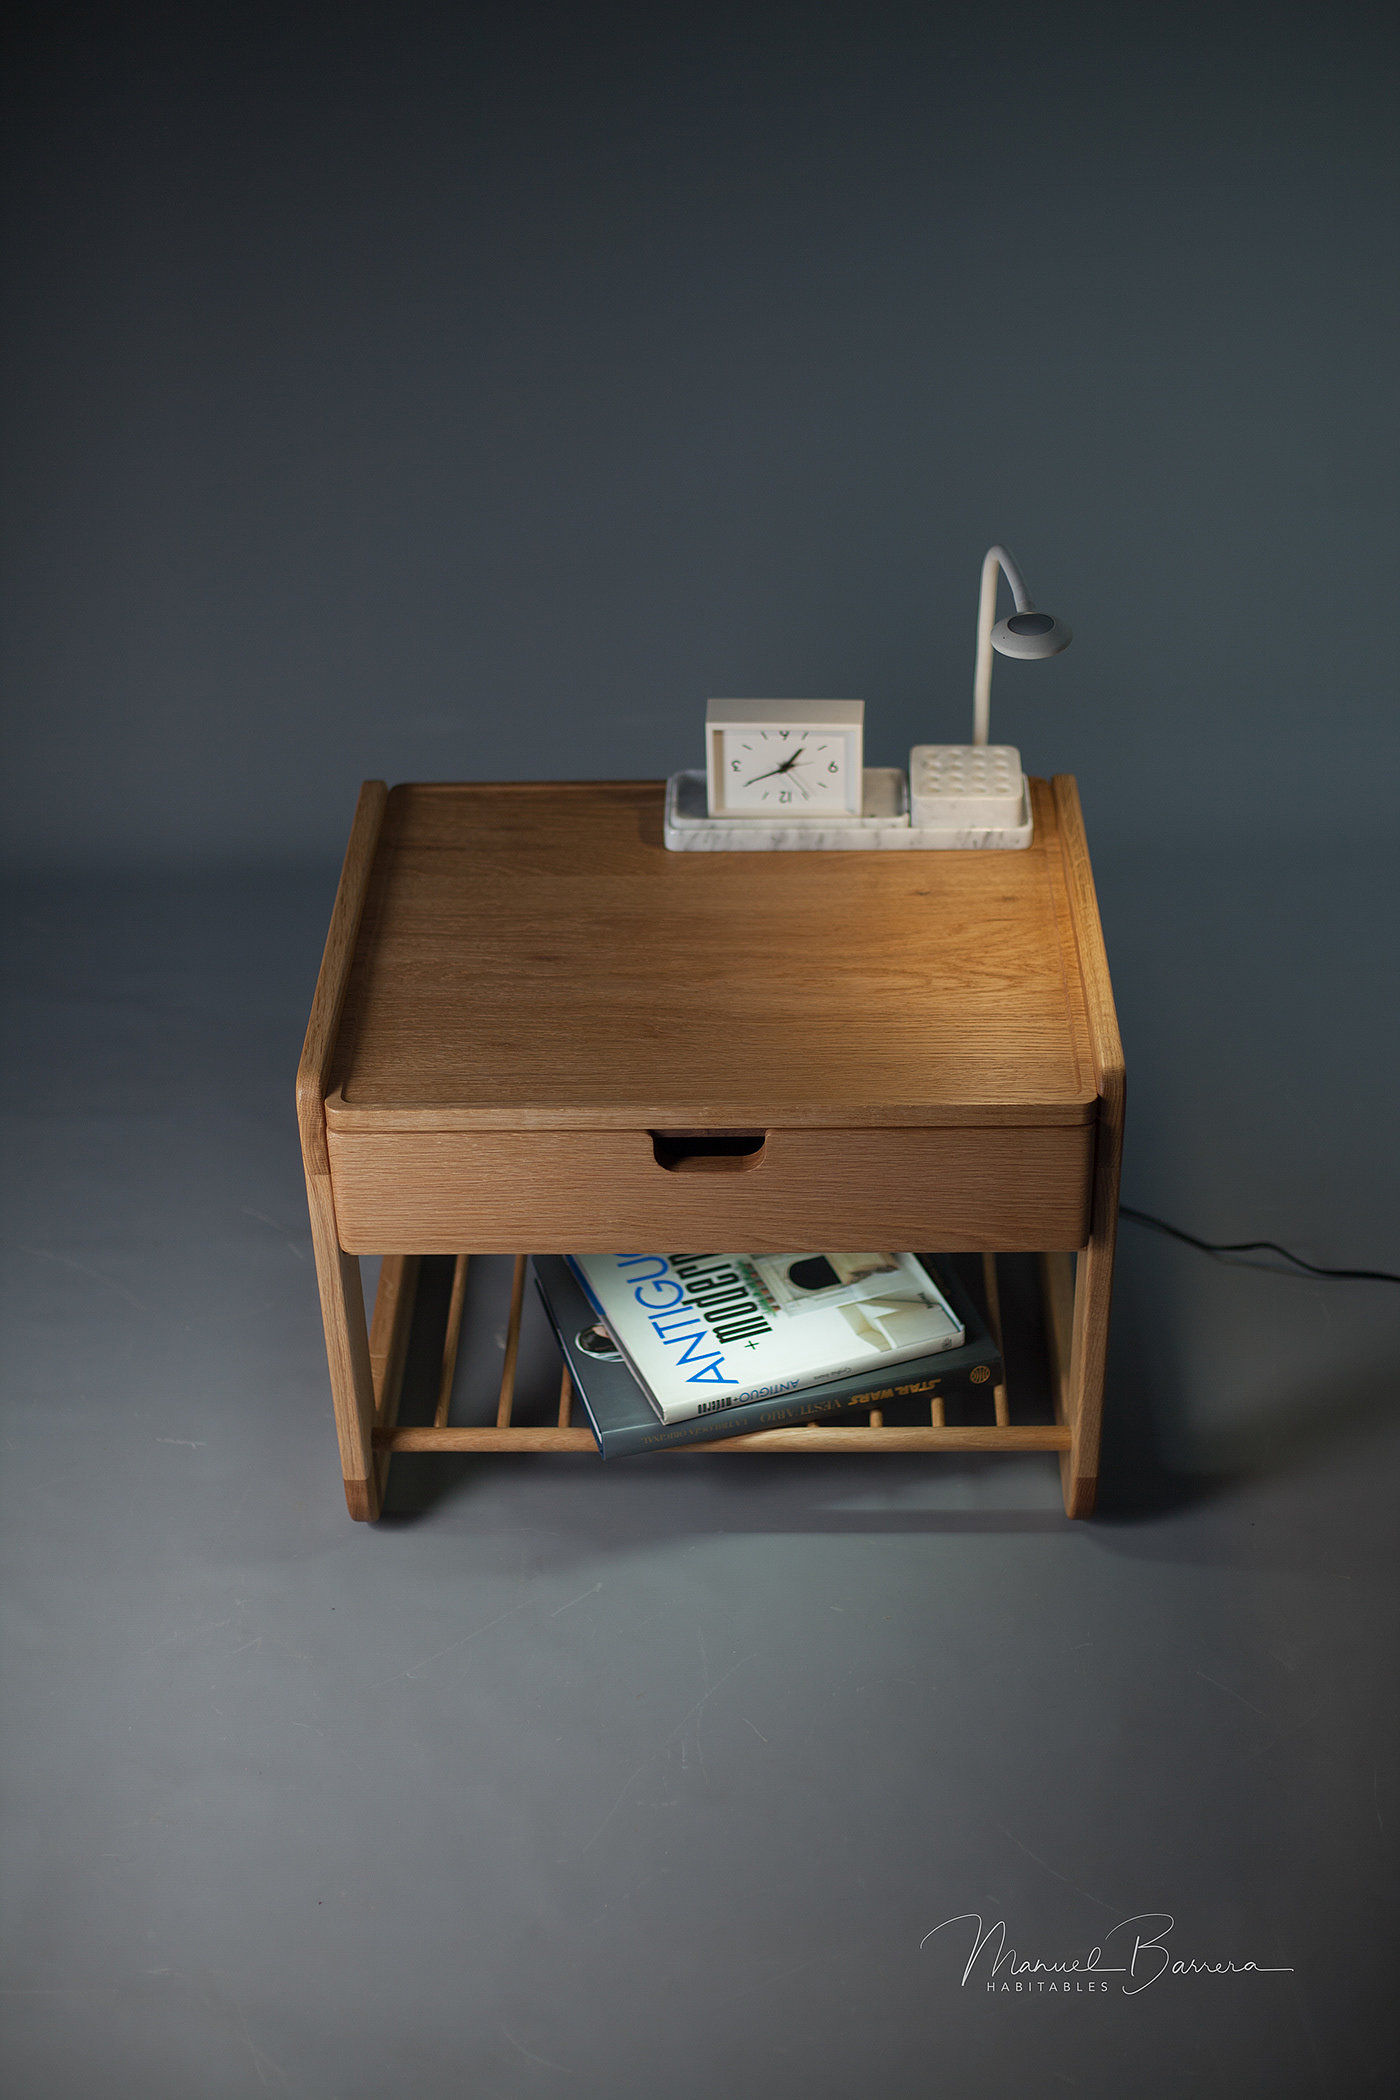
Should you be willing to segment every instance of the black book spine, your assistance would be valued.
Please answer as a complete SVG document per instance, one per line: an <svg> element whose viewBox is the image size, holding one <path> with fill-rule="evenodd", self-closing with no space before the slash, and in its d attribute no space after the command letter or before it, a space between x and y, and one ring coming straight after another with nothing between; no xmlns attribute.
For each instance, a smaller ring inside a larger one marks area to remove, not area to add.
<svg viewBox="0 0 1400 2100"><path fill-rule="evenodd" d="M610 1432L605 1456L616 1456L721 1440L767 1429L797 1426L819 1418L836 1427L846 1420L860 1427L872 1409L898 1410L901 1425L913 1424L921 1411L924 1427L932 1423L932 1399L989 1393L991 1386L972 1382L970 1370L949 1375L925 1376L902 1384L892 1376L884 1384L852 1395L844 1393L844 1381L837 1387L843 1397L833 1397L819 1388L777 1400L763 1401L676 1423Z"/></svg>

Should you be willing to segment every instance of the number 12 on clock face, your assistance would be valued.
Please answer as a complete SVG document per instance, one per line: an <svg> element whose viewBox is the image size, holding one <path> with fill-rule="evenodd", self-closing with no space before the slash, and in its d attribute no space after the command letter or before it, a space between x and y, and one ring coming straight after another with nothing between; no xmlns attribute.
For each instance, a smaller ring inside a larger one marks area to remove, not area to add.
<svg viewBox="0 0 1400 2100"><path fill-rule="evenodd" d="M846 822L862 813L863 701L710 701L707 713L707 804L711 817L754 817L782 823L795 821Z"/></svg>

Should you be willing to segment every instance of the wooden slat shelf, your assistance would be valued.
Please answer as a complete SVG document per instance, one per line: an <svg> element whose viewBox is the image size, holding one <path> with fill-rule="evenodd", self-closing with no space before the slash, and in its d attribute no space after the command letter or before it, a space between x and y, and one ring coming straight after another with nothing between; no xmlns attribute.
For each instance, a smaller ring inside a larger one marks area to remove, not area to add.
<svg viewBox="0 0 1400 2100"><path fill-rule="evenodd" d="M371 1443L379 1465L395 1453L526 1454L597 1453L591 1430L571 1423L572 1391L567 1368L562 1376L556 1425L518 1425L512 1421L524 1304L527 1257L516 1256L494 1426L454 1426L447 1420L461 1340L468 1256L457 1256L437 1384L437 1404L433 1424L397 1427L396 1416L402 1385L418 1263L405 1281L406 1258L383 1262L371 1338L371 1358L376 1380L376 1420ZM872 1410L870 1425L808 1423L676 1447L664 1455L695 1453L784 1453L852 1455L862 1453L1068 1451L1071 1431L1063 1424L1011 1424L1005 1383L994 1391L995 1424L949 1426L942 1423L943 1399L932 1398L930 1425L884 1425L878 1410ZM994 1257L985 1256L982 1271L997 1348L1002 1348L999 1296Z"/></svg>

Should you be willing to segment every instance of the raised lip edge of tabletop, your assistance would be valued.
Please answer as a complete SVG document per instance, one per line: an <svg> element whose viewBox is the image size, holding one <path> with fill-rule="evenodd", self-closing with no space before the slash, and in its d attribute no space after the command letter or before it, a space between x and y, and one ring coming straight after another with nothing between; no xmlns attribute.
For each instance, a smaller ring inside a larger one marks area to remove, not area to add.
<svg viewBox="0 0 1400 2100"><path fill-rule="evenodd" d="M810 1102L738 1101L635 1104L621 1108L606 1102L554 1106L519 1103L502 1107L465 1103L348 1101L342 1079L330 1084L339 1048L339 1031L380 842L395 798L408 795L511 792L577 794L607 790L652 797L664 791L665 781L646 779L422 782L365 782L360 792L381 798L372 846L361 869L353 932L342 955L338 996L322 1059L319 1112L298 1092L304 1138L325 1161L327 1128L355 1135L382 1132L562 1131L765 1127L772 1130L846 1130L1076 1127L1097 1121L1103 1091L1098 1077L1102 1061L1079 921L1084 901L1076 892L1076 866L1065 849L1067 824L1087 853L1073 775L1033 780L1051 806L1070 913L1071 931L1085 989L1084 1012L1093 1074L1088 1084L1040 1102L959 1100L926 1102L892 1100L823 1110ZM1091 874L1087 894L1096 912Z"/></svg>

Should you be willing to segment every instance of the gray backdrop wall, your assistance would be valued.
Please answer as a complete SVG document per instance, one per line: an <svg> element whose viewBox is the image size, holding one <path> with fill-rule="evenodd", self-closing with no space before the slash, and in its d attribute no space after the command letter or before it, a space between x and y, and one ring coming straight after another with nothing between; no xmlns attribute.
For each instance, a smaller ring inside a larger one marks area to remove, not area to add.
<svg viewBox="0 0 1400 2100"><path fill-rule="evenodd" d="M658 774L697 760L708 694L863 695L875 763L967 731L978 558L1003 536L1078 638L1054 663L998 666L994 733L1081 780L1130 1072L1125 1196L1211 1238L1275 1237L1316 1262L1398 1270L1395 928L1393 10L1376 7L218 6L12 7L5 95L7 597L3 639L6 1029L0 1043L0 1392L7 1500L0 1540L0 2087L36 2100L461 2100L1040 2096L1334 2100L1395 2091L1398 1293L1224 1267L1132 1226L1120 1235L1100 1517L1066 1526L1050 1461L394 1461L386 1523L352 1527L341 1499L291 1097L293 1070L358 780ZM1024 1955L1066 1958L1147 1911L1174 1915L1178 1954L1274 1972L1164 1980L1145 1997L992 2002L941 1919L1001 1918ZM474 1263L463 1389L487 1395L500 1371L509 1265ZM1033 1307L1005 1270L1013 1394L1036 1387ZM542 1326L523 1354L532 1405L558 1397Z"/></svg>
<svg viewBox="0 0 1400 2100"><path fill-rule="evenodd" d="M1000 670L993 727L1038 769L1078 771L1095 840L1331 835L1388 821L1397 751L1388 601L1394 590L1393 18L1383 7L168 7L19 7L9 70L9 534L4 825L12 858L117 861L334 855L359 779L658 775L695 760L707 694L862 694L873 763L900 763L912 741L965 735L978 557L1003 536L1079 637L1062 662Z"/></svg>

